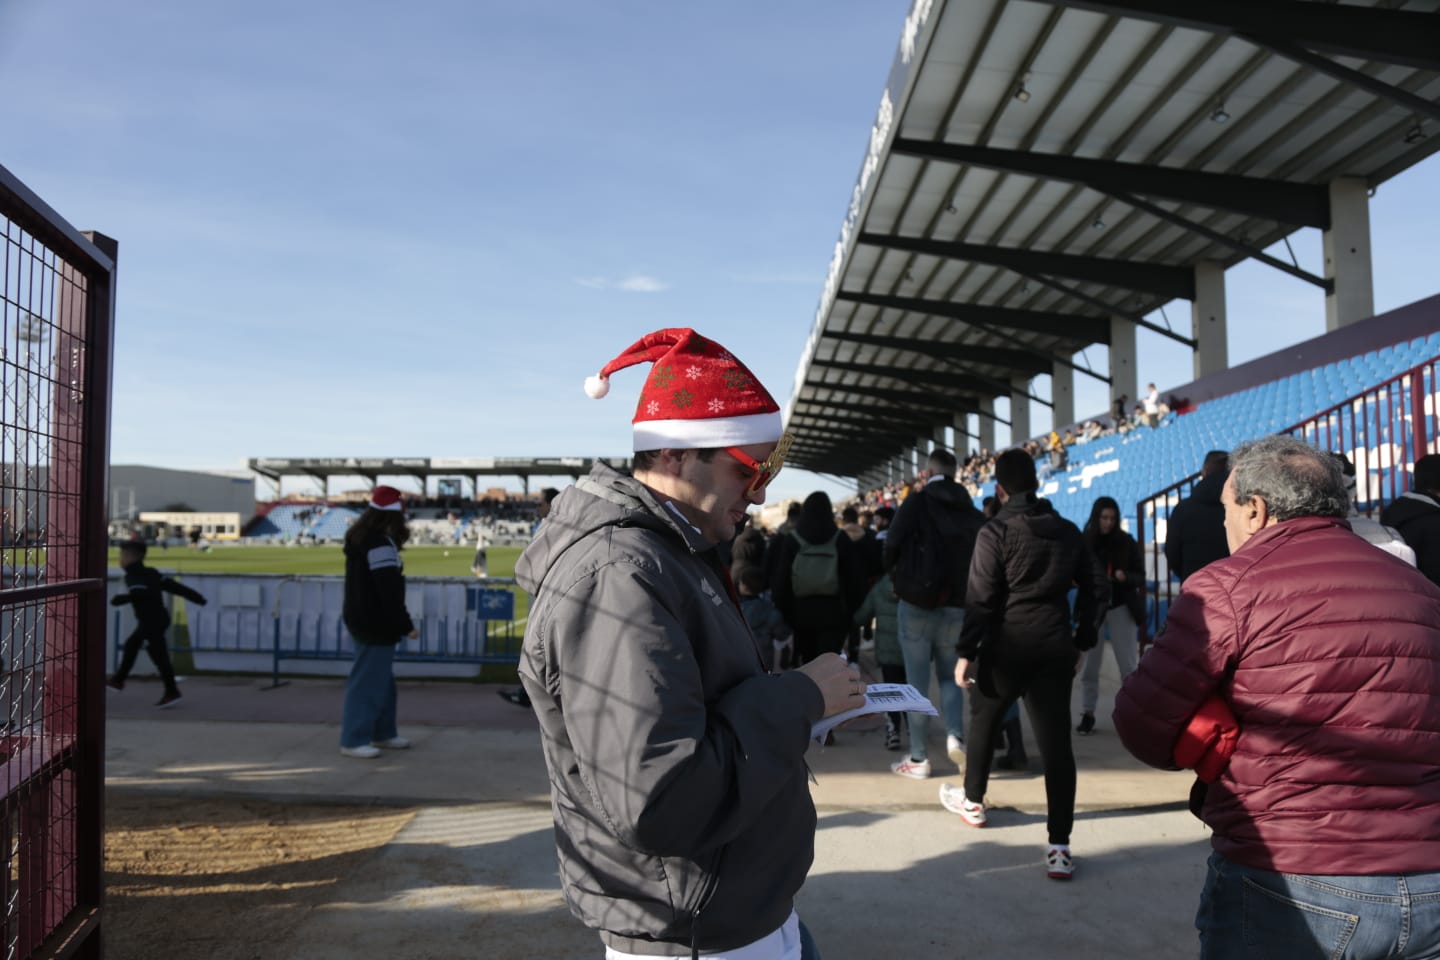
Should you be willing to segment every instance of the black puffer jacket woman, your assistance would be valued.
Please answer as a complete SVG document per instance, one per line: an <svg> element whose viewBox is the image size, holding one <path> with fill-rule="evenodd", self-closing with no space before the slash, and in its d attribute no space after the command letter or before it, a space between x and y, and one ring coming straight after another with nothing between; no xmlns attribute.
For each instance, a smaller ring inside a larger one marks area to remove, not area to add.
<svg viewBox="0 0 1440 960"><path fill-rule="evenodd" d="M1086 544L1106 574L1111 590L1109 609L1125 606L1138 626L1143 620L1145 611L1145 573L1143 555L1138 543L1119 526L1118 519L1121 515L1117 501L1107 496L1102 496L1095 501L1083 533ZM1100 515L1107 509L1113 511L1117 521L1109 532L1101 532Z"/></svg>

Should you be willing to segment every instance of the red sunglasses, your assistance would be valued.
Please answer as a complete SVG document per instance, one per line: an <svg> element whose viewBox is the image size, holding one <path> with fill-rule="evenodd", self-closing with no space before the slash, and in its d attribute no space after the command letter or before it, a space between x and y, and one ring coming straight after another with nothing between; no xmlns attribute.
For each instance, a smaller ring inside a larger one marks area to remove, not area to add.
<svg viewBox="0 0 1440 960"><path fill-rule="evenodd" d="M755 472L744 490L748 494L755 493L764 489L780 471L783 466L786 454L794 441L794 437L787 433L782 435L773 451L764 462L756 460L737 447L725 447L725 451L742 464Z"/></svg>

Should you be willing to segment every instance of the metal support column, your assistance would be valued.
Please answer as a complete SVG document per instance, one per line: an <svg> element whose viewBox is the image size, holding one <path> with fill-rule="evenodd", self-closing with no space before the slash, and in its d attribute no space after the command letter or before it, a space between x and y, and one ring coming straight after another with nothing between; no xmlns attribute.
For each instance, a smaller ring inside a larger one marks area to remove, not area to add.
<svg viewBox="0 0 1440 960"><path fill-rule="evenodd" d="M1364 178L1344 177L1329 184L1331 227L1323 233L1324 272L1333 287L1326 295L1326 328L1329 332L1374 316L1373 274L1368 206L1368 188Z"/></svg>
<svg viewBox="0 0 1440 960"><path fill-rule="evenodd" d="M1194 375L1196 379L1225 370L1228 366L1228 344L1224 266L1217 261L1204 261L1196 265L1196 297L1192 305L1192 331L1196 346L1194 354Z"/></svg>

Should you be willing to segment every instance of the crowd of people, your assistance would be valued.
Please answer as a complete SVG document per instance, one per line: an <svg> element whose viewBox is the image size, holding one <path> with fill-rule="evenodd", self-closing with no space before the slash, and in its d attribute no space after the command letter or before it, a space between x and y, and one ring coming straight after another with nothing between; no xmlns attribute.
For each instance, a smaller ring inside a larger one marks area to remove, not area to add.
<svg viewBox="0 0 1440 960"><path fill-rule="evenodd" d="M1095 730L1100 652L1108 645L1124 679L1112 722L1140 761L1197 772L1191 807L1215 834L1196 924L1203 957L1432 956L1440 941L1440 588L1420 572L1440 561L1440 456L1415 464L1415 489L1387 510L1404 537L1407 559L1361 529L1340 459L1289 437L1268 438L1206 457L1206 477L1177 514L1175 572L1184 579L1166 629L1143 659L1136 648L1145 572L1113 500L1100 497L1082 530L1040 497L1036 456L1020 447L985 458L996 496L977 510L954 455L934 449L916 486L884 490L838 510L823 491L809 495L772 534L746 522L785 458L777 404L734 355L689 329L665 329L640 339L586 383L598 399L617 370L652 362L634 424L634 471L597 463L589 476L544 500L546 516L515 569L533 598L520 666L524 704L536 712L550 781L561 883L572 913L597 931L611 960L685 955L737 960L816 960L821 951L793 901L813 862L816 818L804 755L817 722L864 705L867 683L853 664L861 636L870 635L882 678L928 691L937 678L946 755L960 776L939 786L939 805L973 828L987 826L990 773L1026 762L1017 706L1023 700L1044 765L1047 806L1045 876L1070 881L1076 785L1070 706L1076 675L1082 679L1078 734ZM394 689L383 652L410 628L403 604L404 508L379 489L347 546L346 622L362 647L347 692L341 751L356 758L410 746L396 728ZM888 716L885 747L908 752L890 769L913 780L932 777L928 715Z"/></svg>

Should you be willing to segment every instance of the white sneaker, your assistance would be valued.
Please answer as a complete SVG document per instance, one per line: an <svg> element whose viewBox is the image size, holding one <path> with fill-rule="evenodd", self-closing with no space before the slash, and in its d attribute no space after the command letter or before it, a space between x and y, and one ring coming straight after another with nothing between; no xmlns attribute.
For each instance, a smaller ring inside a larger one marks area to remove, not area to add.
<svg viewBox="0 0 1440 960"><path fill-rule="evenodd" d="M908 759L891 764L891 771L898 775L914 779L928 779L931 775L931 766L928 758L924 760Z"/></svg>
<svg viewBox="0 0 1440 960"><path fill-rule="evenodd" d="M947 735L947 754L952 763L963 770L966 756L966 748L963 738L952 735Z"/></svg>
<svg viewBox="0 0 1440 960"><path fill-rule="evenodd" d="M985 826L987 818L983 802L972 802L966 798L963 787L957 787L945 782L940 788L940 801L945 809L960 816L966 823L977 828Z"/></svg>
<svg viewBox="0 0 1440 960"><path fill-rule="evenodd" d="M386 740L372 741L371 745L377 748L393 750L398 750L409 749L412 745L412 741L401 736L397 736Z"/></svg>
<svg viewBox="0 0 1440 960"><path fill-rule="evenodd" d="M1073 860L1068 846L1060 846L1052 845L1048 847L1046 857L1047 877L1051 879L1067 881L1071 879L1073 874Z"/></svg>
<svg viewBox="0 0 1440 960"><path fill-rule="evenodd" d="M380 756L381 751L378 747L371 745L363 745L355 747L339 747L342 756L360 759L373 759Z"/></svg>

